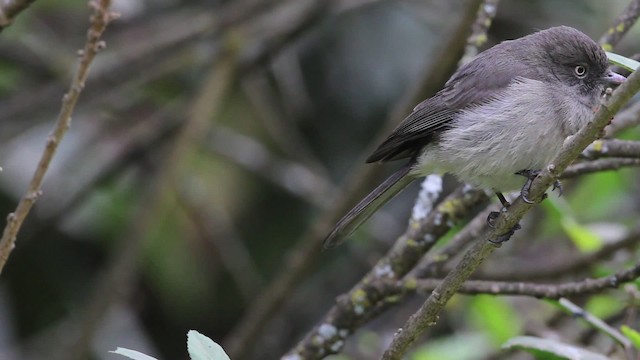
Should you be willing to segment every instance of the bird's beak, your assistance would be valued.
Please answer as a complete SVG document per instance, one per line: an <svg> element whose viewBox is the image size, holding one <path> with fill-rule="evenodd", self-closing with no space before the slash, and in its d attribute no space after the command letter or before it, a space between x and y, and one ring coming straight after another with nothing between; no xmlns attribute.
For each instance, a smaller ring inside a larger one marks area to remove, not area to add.
<svg viewBox="0 0 640 360"><path fill-rule="evenodd" d="M623 83L626 79L627 78L615 72L611 71L609 71L605 77L602 79L609 84L614 85L619 85Z"/></svg>

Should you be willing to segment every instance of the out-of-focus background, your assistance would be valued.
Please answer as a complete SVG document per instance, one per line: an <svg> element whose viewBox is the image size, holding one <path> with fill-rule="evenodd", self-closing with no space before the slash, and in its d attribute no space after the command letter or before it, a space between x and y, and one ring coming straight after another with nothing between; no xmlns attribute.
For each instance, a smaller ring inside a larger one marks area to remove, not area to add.
<svg viewBox="0 0 640 360"><path fill-rule="evenodd" d="M162 359L186 359L185 333L194 328L226 347L233 359L275 359L285 353L317 323L339 296L357 282L403 231L418 185L404 192L339 249L319 251L323 233L342 211L347 194L364 193L400 164L363 165L364 158L393 124L394 109L408 109L409 94L432 95L453 71L463 48L451 38L466 27L464 1L278 0L179 1L118 0L113 7L122 16L110 25L104 37L107 47L97 57L67 134L46 178L42 195L19 236L17 246L0 278L0 359L120 359L107 351L122 345ZM12 211L27 185L58 112L86 34L89 11L84 0L37 1L0 35L0 218ZM505 273L514 268L551 266L580 251L566 232L562 211L604 240L623 231L621 224L636 222L640 208L639 170L626 169L589 176L565 183L566 196L537 208L530 216L537 231L520 233L491 259L484 270ZM483 359L520 358L518 353L501 353L498 346L508 337L531 332L589 343L593 334L574 320L563 318L543 302L528 298L456 296L430 336L432 340L409 356L418 359ZM500 3L485 46L560 24L576 27L598 40L629 1L541 1L513 0ZM376 359L392 335L424 298L416 295L349 337L341 359ZM580 303L612 323L637 312L637 289L607 292ZM581 275L607 274L634 259L633 247L597 269L583 269ZM625 56L640 52L640 27L635 27L615 50ZM365 167L377 167L364 183L353 184ZM434 77L423 92L415 91L427 74ZM637 128L623 134L628 139L640 139Z"/></svg>

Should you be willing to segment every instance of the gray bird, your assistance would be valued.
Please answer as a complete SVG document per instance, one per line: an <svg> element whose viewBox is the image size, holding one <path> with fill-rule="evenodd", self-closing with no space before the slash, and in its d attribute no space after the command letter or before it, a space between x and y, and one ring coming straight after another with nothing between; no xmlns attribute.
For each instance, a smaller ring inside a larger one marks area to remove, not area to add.
<svg viewBox="0 0 640 360"><path fill-rule="evenodd" d="M501 192L515 190L523 186L523 175L528 177L527 184L560 150L565 140L574 134L592 119L601 103L601 96L606 87L622 83L626 78L609 70L607 56L600 46L585 34L571 27L559 26L540 31L515 40L505 41L483 52L457 70L438 93L418 104L367 160L368 163L405 159L410 160L369 194L340 220L325 239L324 246L328 248L339 244L378 209L415 179L432 173L451 173L461 181L494 191L505 207L509 206Z"/></svg>

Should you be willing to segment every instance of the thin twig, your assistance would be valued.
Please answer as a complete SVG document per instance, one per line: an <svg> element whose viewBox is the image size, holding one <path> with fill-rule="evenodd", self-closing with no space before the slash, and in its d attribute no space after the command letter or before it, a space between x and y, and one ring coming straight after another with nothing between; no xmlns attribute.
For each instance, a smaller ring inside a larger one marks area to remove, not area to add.
<svg viewBox="0 0 640 360"><path fill-rule="evenodd" d="M12 24L16 16L23 11L29 7L35 0L9 0L1 2L3 3L0 6L0 32Z"/></svg>
<svg viewBox="0 0 640 360"><path fill-rule="evenodd" d="M206 148L217 155L223 156L276 185L288 192L303 199L320 208L326 208L330 203L327 195L335 191L333 185L320 173L302 163L280 158L271 153L267 147L253 138L235 132L224 127L220 126L211 134L205 144Z"/></svg>
<svg viewBox="0 0 640 360"><path fill-rule="evenodd" d="M32 178L27 191L20 201L15 211L7 216L7 223L0 241L0 273L1 273L15 244L18 233L22 224L26 218L36 200L41 194L41 187L43 180L58 147L71 123L71 116L87 79L90 66L98 51L105 47L105 43L99 39L109 22L115 18L115 14L109 12L111 0L102 0L89 2L94 11L90 19L91 25L87 34L87 41L84 48L81 52L78 69L75 74L68 92L63 96L62 106L53 131L47 139L46 146Z"/></svg>
<svg viewBox="0 0 640 360"><path fill-rule="evenodd" d="M590 161L585 161L574 163L566 169L560 177L561 179L566 178L571 178L586 174L605 171L618 170L624 167L636 167L640 166L640 159L628 158L610 158L606 159L601 159Z"/></svg>
<svg viewBox="0 0 640 360"><path fill-rule="evenodd" d="M584 295L598 293L607 289L614 289L619 287L623 284L637 279L640 275L640 265L637 265L630 269L618 272L616 274L597 279L586 279L579 281L557 284L521 282L475 280L468 280L458 289L458 293L471 295L476 294L504 295L519 296L526 296L549 299L558 299L562 297ZM407 278L403 284L406 288L414 290L420 293L427 294L433 291L440 283L441 279L415 279Z"/></svg>
<svg viewBox="0 0 640 360"><path fill-rule="evenodd" d="M629 351L632 347L631 341L616 329L610 326L602 320L581 308L567 299L561 298L558 304L560 306L574 317L578 317L581 318L593 327L606 334L621 345L625 350ZM628 359L632 359L634 357L628 357Z"/></svg>
<svg viewBox="0 0 640 360"><path fill-rule="evenodd" d="M596 140L585 149L582 154L584 156L591 159L595 158L606 157L631 158L640 159L640 142L636 141L613 139L606 139L604 140Z"/></svg>
<svg viewBox="0 0 640 360"><path fill-rule="evenodd" d="M582 253L576 256L564 259L556 264L548 263L536 268L519 268L511 269L507 272L501 271L493 272L489 274L478 274L480 278L486 280L501 281L529 281L543 279L552 279L577 273L590 268L609 258L619 250L636 246L640 237L640 225L634 229L629 231L625 236L618 240L613 242L607 243L598 250L591 253Z"/></svg>
<svg viewBox="0 0 640 360"><path fill-rule="evenodd" d="M624 130L640 125L640 101L636 101L636 102L627 108L616 115L612 122L605 130L606 131L605 138L611 138L615 136Z"/></svg>

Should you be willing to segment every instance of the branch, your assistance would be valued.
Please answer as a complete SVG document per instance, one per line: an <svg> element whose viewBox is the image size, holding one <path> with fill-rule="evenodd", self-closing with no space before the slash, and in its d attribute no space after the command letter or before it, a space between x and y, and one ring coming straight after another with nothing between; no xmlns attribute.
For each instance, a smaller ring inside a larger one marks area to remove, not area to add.
<svg viewBox="0 0 640 360"><path fill-rule="evenodd" d="M504 271L498 271L494 273L480 275L483 279L512 281L519 280L523 280L550 279L577 273L582 270L587 269L612 256L618 251L625 248L631 248L637 245L640 238L640 225L631 230L622 238L618 240L604 244L599 250L591 253L582 253L577 256L566 259L556 264L545 264L542 266L534 268L522 268L512 269L507 273Z"/></svg>
<svg viewBox="0 0 640 360"><path fill-rule="evenodd" d="M27 191L20 201L15 211L7 216L7 223L0 241L0 274L12 250L14 249L17 235L23 223L37 199L43 193L40 189L45 175L55 154L58 146L71 124L71 116L87 78L90 66L98 51L105 47L105 43L99 40L109 22L115 18L116 14L109 12L110 0L102 0L89 2L94 11L90 19L91 25L87 34L87 41L83 49L80 53L79 67L74 76L68 91L63 97L62 106L52 133L47 139L46 146L30 183Z"/></svg>
<svg viewBox="0 0 640 360"><path fill-rule="evenodd" d="M600 45L607 51L611 51L628 31L635 23L640 15L640 0L632 0L629 4L618 17L615 23L610 27L606 33L599 41Z"/></svg>
<svg viewBox="0 0 640 360"><path fill-rule="evenodd" d="M604 157L610 157L631 158L640 159L640 142L636 141L632 141L615 139L607 139L605 140L596 140L583 151L582 155L589 159Z"/></svg>
<svg viewBox="0 0 640 360"><path fill-rule="evenodd" d="M459 288L458 292L469 295L480 294L526 296L550 299L558 299L562 297L584 295L597 293L607 289L618 288L624 283L636 280L640 275L640 264L636 264L633 268L618 272L613 275L601 278L595 279L588 278L581 281L569 282L558 284L548 284L525 282L489 281L483 280L468 280ZM417 292L426 294L436 289L442 281L441 279L414 279L409 278L401 285L407 289L415 289Z"/></svg>
<svg viewBox="0 0 640 360"><path fill-rule="evenodd" d="M486 192L463 185L446 198L429 214L418 221L412 221L405 234L401 236L387 255L381 259L367 275L346 294L341 295L334 306L323 319L288 355L308 359L317 359L339 351L342 347L347 336L375 315L397 302L399 294L396 284L420 259L435 243L440 237L448 232L456 221L466 216L469 211L487 200ZM327 333L326 329L336 329Z"/></svg>
<svg viewBox="0 0 640 360"><path fill-rule="evenodd" d="M476 269L497 248L491 242L508 233L533 206L518 198L513 203L510 208L497 219L495 228L485 233L482 238L489 241L478 241L464 256L454 270L450 272L432 293L418 311L409 318L402 330L396 333L391 344L384 354L382 359L398 359L402 357L414 341L426 328L435 324L439 314L449 300ZM565 168L578 157L582 150L595 140L610 120L632 96L640 90L640 72L635 71L613 94L609 101L602 105L592 121L571 138L566 141L561 151L533 182L530 193L530 198L539 202L548 188Z"/></svg>
<svg viewBox="0 0 640 360"><path fill-rule="evenodd" d="M35 0L8 0L1 3L0 8L0 32L12 24L16 16L30 6Z"/></svg>
<svg viewBox="0 0 640 360"><path fill-rule="evenodd" d="M607 159L601 159L590 161L584 161L575 163L568 167L567 168L560 177L562 179L571 178L586 174L611 170L617 170L626 167L635 167L640 166L640 159L628 158L611 158Z"/></svg>
<svg viewBox="0 0 640 360"><path fill-rule="evenodd" d="M622 131L632 127L640 125L640 101L636 101L635 103L630 106L626 109L617 114L615 118L609 126L605 129L606 133L605 137L609 138L613 137Z"/></svg>
<svg viewBox="0 0 640 360"><path fill-rule="evenodd" d="M476 16L476 20L472 26L472 34L468 37L464 55L459 61L458 66L461 66L465 64L478 54L479 48L487 42L487 33L497 12L497 8L500 0L484 0L482 4L478 7L478 11Z"/></svg>

